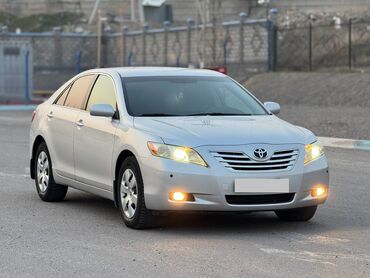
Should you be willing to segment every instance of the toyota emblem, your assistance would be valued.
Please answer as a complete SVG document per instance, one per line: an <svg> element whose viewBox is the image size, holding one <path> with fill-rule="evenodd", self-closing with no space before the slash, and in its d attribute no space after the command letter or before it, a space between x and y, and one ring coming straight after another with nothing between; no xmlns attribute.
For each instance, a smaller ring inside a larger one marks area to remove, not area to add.
<svg viewBox="0 0 370 278"><path fill-rule="evenodd" d="M268 154L266 150L262 148L259 148L254 150L254 155L256 158L261 160L266 158Z"/></svg>

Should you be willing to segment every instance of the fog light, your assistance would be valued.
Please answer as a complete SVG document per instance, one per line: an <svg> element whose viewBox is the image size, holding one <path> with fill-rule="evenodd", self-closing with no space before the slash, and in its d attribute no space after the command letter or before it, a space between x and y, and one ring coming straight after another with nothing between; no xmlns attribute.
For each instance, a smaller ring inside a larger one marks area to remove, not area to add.
<svg viewBox="0 0 370 278"><path fill-rule="evenodd" d="M184 201L186 197L184 193L180 192L175 192L171 194L173 195L169 197L175 201Z"/></svg>
<svg viewBox="0 0 370 278"><path fill-rule="evenodd" d="M317 186L311 189L311 196L314 197L322 197L326 196L328 191L326 186L325 186L319 185L321 186Z"/></svg>
<svg viewBox="0 0 370 278"><path fill-rule="evenodd" d="M195 200L193 195L189 193L185 193L177 191L178 192L171 192L169 196L169 198L170 200L179 202L184 201L193 201Z"/></svg>

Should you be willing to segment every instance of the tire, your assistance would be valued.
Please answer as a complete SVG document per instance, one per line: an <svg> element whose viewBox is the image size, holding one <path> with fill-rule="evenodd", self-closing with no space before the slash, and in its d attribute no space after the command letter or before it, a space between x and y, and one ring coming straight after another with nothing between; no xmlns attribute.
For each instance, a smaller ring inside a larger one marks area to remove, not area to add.
<svg viewBox="0 0 370 278"><path fill-rule="evenodd" d="M146 208L144 196L144 187L141 172L137 161L135 157L131 156L126 158L122 164L119 173L117 182L118 205L121 215L126 226L135 229L141 229L148 228L153 226L153 215L151 211Z"/></svg>
<svg viewBox="0 0 370 278"><path fill-rule="evenodd" d="M314 216L317 209L317 206L312 206L310 207L304 207L300 208L283 210L279 210L275 211L275 213L278 217L280 220L287 221L307 221L309 220Z"/></svg>
<svg viewBox="0 0 370 278"><path fill-rule="evenodd" d="M34 169L35 173L35 183L38 194L41 200L48 202L54 202L63 201L66 195L68 188L67 186L56 184L53 177L52 164L46 143L42 142L38 147L35 157Z"/></svg>

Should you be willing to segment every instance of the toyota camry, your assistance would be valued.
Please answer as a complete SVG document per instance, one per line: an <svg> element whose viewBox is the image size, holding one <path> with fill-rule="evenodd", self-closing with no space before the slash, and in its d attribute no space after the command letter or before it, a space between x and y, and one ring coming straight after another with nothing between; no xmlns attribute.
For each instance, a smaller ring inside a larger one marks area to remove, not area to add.
<svg viewBox="0 0 370 278"><path fill-rule="evenodd" d="M274 211L280 219L288 221L307 221L313 217L319 204L324 203L328 196L329 176L327 161L322 148L314 134L305 128L293 125L278 118L280 106L273 102L262 103L245 88L229 77L215 71L177 68L160 68L139 67L125 68L94 69L79 74L64 84L46 101L33 112L30 136L30 175L34 179L39 197L46 202L63 201L69 187L92 193L112 200L118 208L126 225L132 228L143 228L151 225L154 214L172 211L226 211L235 212L258 211Z"/></svg>

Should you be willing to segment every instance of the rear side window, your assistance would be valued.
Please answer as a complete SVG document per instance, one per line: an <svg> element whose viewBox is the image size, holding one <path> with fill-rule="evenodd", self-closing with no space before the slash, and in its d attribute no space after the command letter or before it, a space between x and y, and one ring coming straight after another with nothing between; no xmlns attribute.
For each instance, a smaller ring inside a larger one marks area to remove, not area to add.
<svg viewBox="0 0 370 278"><path fill-rule="evenodd" d="M112 79L107 76L101 75L100 75L95 83L90 95L89 100L88 99L86 110L90 111L92 105L97 104L109 104L114 108L112 109L116 109L116 98L114 84L112 80Z"/></svg>
<svg viewBox="0 0 370 278"><path fill-rule="evenodd" d="M68 86L59 97L57 101L56 100L55 104L63 106L65 102L65 100L67 96L70 89L70 86Z"/></svg>
<svg viewBox="0 0 370 278"><path fill-rule="evenodd" d="M94 81L96 77L96 75L88 75L80 78L75 81L72 86L67 97L65 102L65 106L71 107L73 108L82 109L84 105L86 97L90 90L91 86Z"/></svg>

